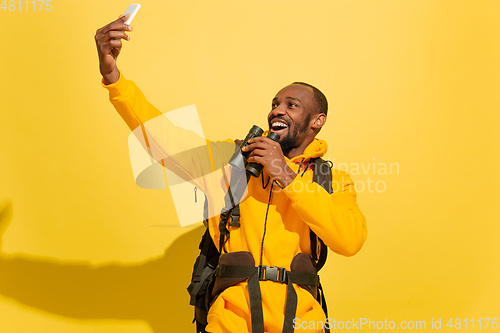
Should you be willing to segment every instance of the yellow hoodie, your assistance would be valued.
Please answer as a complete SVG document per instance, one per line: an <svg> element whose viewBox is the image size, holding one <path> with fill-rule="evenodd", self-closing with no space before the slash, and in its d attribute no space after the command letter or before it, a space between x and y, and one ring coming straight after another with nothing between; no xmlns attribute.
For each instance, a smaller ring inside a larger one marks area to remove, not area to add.
<svg viewBox="0 0 500 333"><path fill-rule="evenodd" d="M252 254L257 266L261 259L261 244L264 237L262 256L262 265L282 267L289 270L292 259L301 252L311 255L310 242L310 229L316 233L332 251L345 256L352 256L360 250L366 238L367 233L365 219L356 202L356 195L353 182L347 173L334 169L332 183L334 193L330 195L318 184L312 182L312 164L306 169L309 159L324 156L327 150L326 142L315 138L302 155L289 159L285 158L288 164L298 175L289 185L282 189L273 184L272 179L266 188L262 185L262 176L265 184L270 179L264 168L260 178L251 177L248 186L248 194L240 204L240 228L229 227L230 237L226 245L227 252L247 251ZM246 281L223 291L211 306L208 316L207 332L215 333L224 332L251 332L251 325L248 290ZM134 82L126 79L120 71L120 78L116 83L108 85L101 83L109 92L110 101L132 131L162 113L149 103ZM271 281L260 281L265 332L281 332L283 327L284 313L286 301L287 285ZM320 305L309 292L294 284L298 299L296 314L297 323L312 322L325 322L325 315ZM219 215L209 219L209 229L215 244L219 245ZM322 332L322 329L314 329L310 328L303 332ZM169 130L179 130L170 124ZM268 203L271 189L272 193L269 208Z"/></svg>

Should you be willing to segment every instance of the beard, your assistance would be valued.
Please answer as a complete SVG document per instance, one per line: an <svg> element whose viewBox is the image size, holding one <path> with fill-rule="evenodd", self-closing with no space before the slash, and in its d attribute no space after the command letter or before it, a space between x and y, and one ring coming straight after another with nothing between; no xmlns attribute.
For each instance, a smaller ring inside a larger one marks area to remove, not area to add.
<svg viewBox="0 0 500 333"><path fill-rule="evenodd" d="M284 155L287 155L292 149L297 147L297 139L296 134L298 133L294 133L292 136L289 130L288 133L279 141L282 151Z"/></svg>
<svg viewBox="0 0 500 333"><path fill-rule="evenodd" d="M277 117L287 122L288 126L288 130L286 134L279 141L283 154L286 155L293 149L299 147L302 141L300 134L304 134L308 128L309 123L311 119L312 115L308 114L306 118L302 124L298 127L296 127L294 122L290 118L290 121L286 121L284 118Z"/></svg>

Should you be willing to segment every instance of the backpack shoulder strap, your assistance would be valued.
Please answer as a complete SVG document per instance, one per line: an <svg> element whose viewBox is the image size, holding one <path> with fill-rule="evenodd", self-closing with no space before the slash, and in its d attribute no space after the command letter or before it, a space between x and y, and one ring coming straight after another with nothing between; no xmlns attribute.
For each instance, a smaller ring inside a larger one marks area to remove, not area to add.
<svg viewBox="0 0 500 333"><path fill-rule="evenodd" d="M315 167L314 168L313 181L321 185L329 194L333 194L332 183L332 164L330 161L326 161L319 157L314 159L314 163Z"/></svg>
<svg viewBox="0 0 500 333"><path fill-rule="evenodd" d="M315 182L322 186L329 194L333 193L332 184L332 179L331 162L323 160L323 159L319 157L314 159L314 167L313 182ZM317 260L316 269L318 271L323 267L326 261L328 250L326 246L322 240L311 230L310 233L311 249L313 260ZM320 246L319 259L317 252L317 242L319 240Z"/></svg>
<svg viewBox="0 0 500 333"><path fill-rule="evenodd" d="M333 194L332 181L332 171L331 169L333 166L330 161L326 161L319 157L314 159L314 166L313 181L321 185L329 194ZM311 251L313 259L316 262L316 271L318 272L324 265L326 261L328 249L324 242L310 229ZM320 303L327 318L328 318L328 312L323 289L320 282L318 285L318 292L317 299ZM317 244L318 240L320 244L320 248L319 259L317 253ZM324 331L329 333L330 329L329 328Z"/></svg>
<svg viewBox="0 0 500 333"><path fill-rule="evenodd" d="M201 239L199 247L200 253L195 262L192 275L191 282L187 289L190 296L190 304L194 306L194 312L195 316L193 322L196 322L197 332L205 332L205 327L207 324L207 316L209 308L213 300L212 291L215 280L215 269L217 265L219 256L218 250L213 241L208 228L208 204L205 196L204 213L204 223L206 227L205 232Z"/></svg>

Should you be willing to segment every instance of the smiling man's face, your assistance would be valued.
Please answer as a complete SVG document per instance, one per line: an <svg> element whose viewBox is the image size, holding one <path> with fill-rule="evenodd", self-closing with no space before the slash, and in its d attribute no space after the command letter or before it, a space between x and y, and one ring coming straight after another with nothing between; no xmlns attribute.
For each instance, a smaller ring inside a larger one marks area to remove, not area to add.
<svg viewBox="0 0 500 333"><path fill-rule="evenodd" d="M313 89L307 86L299 84L292 84L279 91L272 102L272 109L268 116L269 130L276 133L280 136L280 144L284 155L290 158L289 153L300 148L304 148L311 142L315 135L315 131L310 126L315 121L312 116L316 114L316 107Z"/></svg>

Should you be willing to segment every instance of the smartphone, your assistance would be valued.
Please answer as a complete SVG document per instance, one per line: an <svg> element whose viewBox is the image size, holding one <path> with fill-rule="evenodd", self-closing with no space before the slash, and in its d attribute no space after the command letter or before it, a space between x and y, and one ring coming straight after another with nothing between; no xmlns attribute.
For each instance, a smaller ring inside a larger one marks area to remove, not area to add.
<svg viewBox="0 0 500 333"><path fill-rule="evenodd" d="M129 5L124 14L124 15L129 14L130 14L130 17L124 22L126 25L130 25L133 19L137 13L141 6L140 4L135 4L133 3Z"/></svg>

